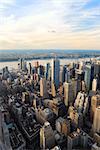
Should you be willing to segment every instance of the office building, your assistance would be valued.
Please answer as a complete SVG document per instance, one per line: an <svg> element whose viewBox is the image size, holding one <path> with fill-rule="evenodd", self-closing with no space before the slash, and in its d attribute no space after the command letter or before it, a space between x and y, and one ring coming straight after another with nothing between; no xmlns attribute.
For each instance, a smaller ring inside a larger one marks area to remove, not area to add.
<svg viewBox="0 0 100 150"><path fill-rule="evenodd" d="M56 96L56 92L55 85L51 80L51 88L52 96L55 97Z"/></svg>
<svg viewBox="0 0 100 150"><path fill-rule="evenodd" d="M86 86L87 91L89 91L91 86L91 65L86 65L85 72L85 77L84 78Z"/></svg>
<svg viewBox="0 0 100 150"><path fill-rule="evenodd" d="M82 113L77 111L73 106L70 106L69 109L69 118L70 116L72 126L76 128L78 127L82 127L83 125L83 114Z"/></svg>
<svg viewBox="0 0 100 150"><path fill-rule="evenodd" d="M100 134L100 106L98 106L95 110L93 124L93 132L95 133L96 132Z"/></svg>
<svg viewBox="0 0 100 150"><path fill-rule="evenodd" d="M62 75L62 83L69 80L66 80L69 78L65 76L67 76L67 66L65 65L63 66Z"/></svg>
<svg viewBox="0 0 100 150"><path fill-rule="evenodd" d="M28 68L28 72L31 76L32 72L32 66L30 62Z"/></svg>
<svg viewBox="0 0 100 150"><path fill-rule="evenodd" d="M70 71L67 67L65 75L65 82L70 82L71 78L70 75L71 77L70 72Z"/></svg>
<svg viewBox="0 0 100 150"><path fill-rule="evenodd" d="M3 79L7 79L9 76L9 71L7 66L3 68Z"/></svg>
<svg viewBox="0 0 100 150"><path fill-rule="evenodd" d="M94 64L94 77L98 76L99 74L100 76L100 62L99 61L95 63Z"/></svg>
<svg viewBox="0 0 100 150"><path fill-rule="evenodd" d="M74 78L72 78L71 83L72 83L72 87L73 97L75 99L78 91L79 83L78 85L79 82Z"/></svg>
<svg viewBox="0 0 100 150"><path fill-rule="evenodd" d="M59 79L59 83L63 83L63 68L60 68Z"/></svg>
<svg viewBox="0 0 100 150"><path fill-rule="evenodd" d="M19 61L18 68L19 66L20 70L26 71L27 69L27 64L25 60L26 59L20 58Z"/></svg>
<svg viewBox="0 0 100 150"><path fill-rule="evenodd" d="M66 137L70 132L70 121L66 119L64 119L61 117L59 117L56 121L56 130L60 133L65 135Z"/></svg>
<svg viewBox="0 0 100 150"><path fill-rule="evenodd" d="M71 150L75 148L78 149L79 146L80 148L86 150L84 149L88 149L88 136L85 132L80 130L81 129L76 129L78 130L73 132L68 136L67 145L68 150Z"/></svg>
<svg viewBox="0 0 100 150"><path fill-rule="evenodd" d="M50 68L50 63L47 63L46 66L46 72L45 70L46 76L46 80L50 80L50 72L51 66Z"/></svg>
<svg viewBox="0 0 100 150"><path fill-rule="evenodd" d="M81 114L86 115L88 112L89 105L89 101L86 93L82 92L78 92L77 96L74 103L74 107L77 109L78 113L83 113Z"/></svg>
<svg viewBox="0 0 100 150"><path fill-rule="evenodd" d="M40 65L37 69L37 72L40 78L43 77L44 77L44 66Z"/></svg>
<svg viewBox="0 0 100 150"><path fill-rule="evenodd" d="M53 111L49 108L45 108L45 109L40 108L36 110L36 117L37 121L43 125L46 121L47 121L52 124L54 121L54 115Z"/></svg>
<svg viewBox="0 0 100 150"><path fill-rule="evenodd" d="M9 136L11 144L12 149L20 150L24 150L26 147L26 143L22 135L15 124L11 123L12 124L9 124L8 128L9 132Z"/></svg>
<svg viewBox="0 0 100 150"><path fill-rule="evenodd" d="M34 65L37 69L39 66L39 61L36 61L34 64Z"/></svg>
<svg viewBox="0 0 100 150"><path fill-rule="evenodd" d="M44 125L40 130L40 145L41 149L45 149L43 150L48 149L50 149L54 147L55 145L55 141L54 132L52 128L53 127L51 127L49 122L45 122Z"/></svg>
<svg viewBox="0 0 100 150"><path fill-rule="evenodd" d="M94 114L96 110L96 109L100 104L100 95L97 94L97 95L92 96L91 100L91 104L90 113L91 120L93 123L94 118Z"/></svg>
<svg viewBox="0 0 100 150"><path fill-rule="evenodd" d="M60 76L59 78L60 70L60 63L59 59L56 58L52 60L51 69L51 79L55 84L56 88L60 87L59 86L59 82Z"/></svg>
<svg viewBox="0 0 100 150"><path fill-rule="evenodd" d="M47 90L47 86L46 79L45 78L41 78L40 81L40 96L44 98L47 98L48 95Z"/></svg>
<svg viewBox="0 0 100 150"><path fill-rule="evenodd" d="M92 91L96 91L97 89L97 79L93 79L92 84Z"/></svg>
<svg viewBox="0 0 100 150"><path fill-rule="evenodd" d="M5 149L9 150L7 149L12 150L10 141L10 137L8 129L5 122L4 121L4 115L1 111L0 109L0 148L3 150L7 150Z"/></svg>
<svg viewBox="0 0 100 150"><path fill-rule="evenodd" d="M85 81L82 81L81 84L81 88L82 92L86 92L86 88Z"/></svg>
<svg viewBox="0 0 100 150"><path fill-rule="evenodd" d="M84 74L83 70L77 69L75 69L75 77L76 79L81 81L84 80Z"/></svg>
<svg viewBox="0 0 100 150"><path fill-rule="evenodd" d="M67 106L72 103L73 103L74 99L74 97L73 86L71 82L70 83L66 82L64 84L64 102L66 106Z"/></svg>
<svg viewBox="0 0 100 150"><path fill-rule="evenodd" d="M98 62L94 63L94 77L98 78L97 79L97 87L100 91L100 61L96 61Z"/></svg>
<svg viewBox="0 0 100 150"><path fill-rule="evenodd" d="M44 106L50 108L54 113L55 114L57 115L55 116L65 116L67 113L66 106L65 105L60 98L55 98L52 100L46 100L48 99L44 100Z"/></svg>

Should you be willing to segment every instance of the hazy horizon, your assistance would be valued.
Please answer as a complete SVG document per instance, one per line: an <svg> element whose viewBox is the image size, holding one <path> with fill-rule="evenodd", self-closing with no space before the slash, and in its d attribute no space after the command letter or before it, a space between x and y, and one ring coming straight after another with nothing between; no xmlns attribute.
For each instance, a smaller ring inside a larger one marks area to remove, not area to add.
<svg viewBox="0 0 100 150"><path fill-rule="evenodd" d="M97 51L95 52L100 52L100 49L48 49L50 48L46 49L41 49L43 48L39 49L0 49L0 52L12 51L10 52L15 51L39 51L37 52L42 51L40 52L44 51L48 51L53 52L51 51L57 52L55 51L60 51L65 52L63 51L69 52L73 52L71 51L78 52L84 52L88 51L92 52L95 51L93 52Z"/></svg>

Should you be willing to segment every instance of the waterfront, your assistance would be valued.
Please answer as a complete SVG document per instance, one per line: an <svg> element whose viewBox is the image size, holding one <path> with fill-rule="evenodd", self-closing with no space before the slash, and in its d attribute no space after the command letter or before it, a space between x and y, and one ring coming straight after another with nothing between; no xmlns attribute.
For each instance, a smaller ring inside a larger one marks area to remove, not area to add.
<svg viewBox="0 0 100 150"><path fill-rule="evenodd" d="M65 65L69 63L77 62L84 61L90 61L90 59L92 59L92 60L96 58L78 58L80 59L60 59L60 65ZM0 69L1 69L6 66L8 66L10 70L11 69L17 69L18 67L18 61L9 61L7 62L0 62ZM34 63L38 61L40 63L38 64L44 65L48 63L49 62L50 64L52 59L36 59L32 60L28 60L27 62L27 66L28 65L30 61L34 67ZM100 59L100 57L97 58Z"/></svg>

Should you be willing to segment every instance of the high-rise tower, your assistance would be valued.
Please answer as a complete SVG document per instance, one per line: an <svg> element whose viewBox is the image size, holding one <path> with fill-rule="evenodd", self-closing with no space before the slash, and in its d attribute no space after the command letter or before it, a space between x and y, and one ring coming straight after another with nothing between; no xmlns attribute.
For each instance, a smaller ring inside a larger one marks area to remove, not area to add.
<svg viewBox="0 0 100 150"><path fill-rule="evenodd" d="M52 60L51 69L52 69L51 72L52 70L51 78L52 80L55 84L56 88L60 87L59 86L59 77L60 67L60 63L59 59L56 58Z"/></svg>

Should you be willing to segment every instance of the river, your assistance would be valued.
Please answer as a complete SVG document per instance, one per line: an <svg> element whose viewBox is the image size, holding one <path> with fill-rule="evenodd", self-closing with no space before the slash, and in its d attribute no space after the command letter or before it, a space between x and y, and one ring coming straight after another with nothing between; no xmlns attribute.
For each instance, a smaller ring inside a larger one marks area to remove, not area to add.
<svg viewBox="0 0 100 150"><path fill-rule="evenodd" d="M0 62L0 70L6 66L8 66L8 67L10 70L15 69L19 68L18 67L18 61L9 61L7 62ZM78 62L84 61L88 61L91 59L89 58L80 58L78 59L60 59L60 63L61 65L65 65L69 63ZM33 60L27 61L27 66L29 63L30 62L34 67L35 62L37 62L37 61L40 63L38 64L45 65L47 63L51 63L51 60L53 59L37 59L37 60ZM95 58L90 58L93 59Z"/></svg>

